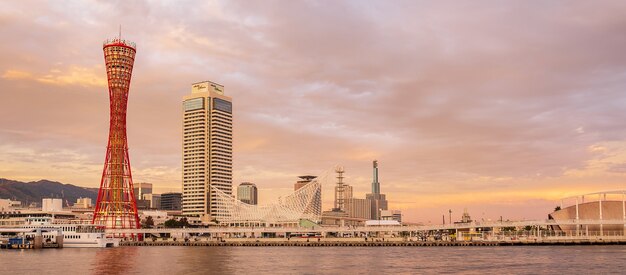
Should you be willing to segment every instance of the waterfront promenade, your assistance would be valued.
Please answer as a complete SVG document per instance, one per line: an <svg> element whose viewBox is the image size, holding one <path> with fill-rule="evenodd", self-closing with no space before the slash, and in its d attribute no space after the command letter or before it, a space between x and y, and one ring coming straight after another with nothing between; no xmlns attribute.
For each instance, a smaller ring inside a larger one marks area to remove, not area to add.
<svg viewBox="0 0 626 275"><path fill-rule="evenodd" d="M556 227L566 225L574 225L580 229L566 232L560 231L564 235L589 235L590 232L586 232L585 226L592 225L624 225L624 231L609 232L606 235L623 235L626 230L626 219L605 220L593 219L586 220L578 219L570 220L539 220L517 221L496 221L461 223L438 225L414 225L392 226L325 226L303 227L222 227L218 226L191 228L151 228L129 229L107 229L105 233L112 234L171 234L186 235L209 234L215 235L222 234L252 234L259 237L263 234L283 234L299 232L305 232L323 236L330 234L376 234L383 233L387 234L404 233L408 234L409 236L425 232L442 231L457 232L461 231L476 232L482 231L489 228L492 233L496 228L499 232L507 228L519 228L524 227L539 228L545 228ZM599 231L597 235L605 235L603 231ZM545 231L554 233L557 231L551 230Z"/></svg>
<svg viewBox="0 0 626 275"><path fill-rule="evenodd" d="M120 245L127 246L500 246L523 245L595 245L626 244L626 231L590 231L585 229L590 225L625 225L624 220L568 220L564 221L544 220L533 221L497 222L479 222L445 225L371 226L326 226L304 227L219 227L197 228L163 228L106 230L111 234L134 236L134 238L127 237ZM554 229L560 225L576 225L578 230L563 231Z"/></svg>
<svg viewBox="0 0 626 275"><path fill-rule="evenodd" d="M119 246L244 246L248 247L269 246L296 246L319 247L379 247L402 246L516 246L568 245L626 245L626 238L621 237L596 238L528 238L497 240L455 241L416 241L403 238L371 238L367 240L364 238L293 238L289 239L285 238L227 238L218 240L198 239L178 239L174 238L170 239L153 241L152 240L138 241L122 241Z"/></svg>

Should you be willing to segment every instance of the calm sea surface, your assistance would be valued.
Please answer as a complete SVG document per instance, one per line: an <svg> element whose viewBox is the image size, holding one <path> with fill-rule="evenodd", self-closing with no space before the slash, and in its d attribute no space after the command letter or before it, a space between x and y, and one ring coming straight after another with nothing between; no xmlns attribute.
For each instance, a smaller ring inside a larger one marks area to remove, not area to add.
<svg viewBox="0 0 626 275"><path fill-rule="evenodd" d="M441 273L501 274L505 273L518 274L542 273L557 274L569 273L586 274L626 273L626 246L550 246L546 247L341 247L125 247L102 249L77 249L73 248L34 250L0 250L0 274L183 274L303 274L325 273L330 274L377 274L400 273L410 274Z"/></svg>

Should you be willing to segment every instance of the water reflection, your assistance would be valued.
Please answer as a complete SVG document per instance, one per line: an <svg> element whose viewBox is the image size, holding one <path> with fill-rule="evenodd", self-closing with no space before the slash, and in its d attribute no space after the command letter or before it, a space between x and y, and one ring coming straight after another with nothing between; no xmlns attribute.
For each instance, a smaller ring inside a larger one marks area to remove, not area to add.
<svg viewBox="0 0 626 275"><path fill-rule="evenodd" d="M92 274L106 274L113 275L138 273L137 266L139 250L139 247L120 247L116 248L99 248L95 254L94 264L90 270Z"/></svg>
<svg viewBox="0 0 626 275"><path fill-rule="evenodd" d="M529 246L527 247L125 247L98 249L76 249L8 250L0 251L0 274L144 274L295 274L319 274L403 273L412 274L435 273L554 273L619 273L626 269L626 246L549 246L539 247Z"/></svg>
<svg viewBox="0 0 626 275"><path fill-rule="evenodd" d="M181 274L229 274L234 273L237 263L242 264L242 259L245 263L244 259L234 256L231 249L223 249L223 247L177 247L177 256L175 259L175 263L178 268L177 271Z"/></svg>

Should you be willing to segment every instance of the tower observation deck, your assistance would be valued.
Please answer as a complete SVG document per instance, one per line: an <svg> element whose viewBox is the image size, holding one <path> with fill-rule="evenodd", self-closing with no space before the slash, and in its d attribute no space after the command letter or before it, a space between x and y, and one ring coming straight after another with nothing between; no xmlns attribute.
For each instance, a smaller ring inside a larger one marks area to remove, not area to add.
<svg viewBox="0 0 626 275"><path fill-rule="evenodd" d="M104 226L108 229L127 229L140 227L134 193L128 149L126 126L127 103L130 83L136 50L136 45L129 41L118 38L104 41L103 47L108 83L108 88L110 100L110 121L109 136L101 182L93 217L93 223Z"/></svg>

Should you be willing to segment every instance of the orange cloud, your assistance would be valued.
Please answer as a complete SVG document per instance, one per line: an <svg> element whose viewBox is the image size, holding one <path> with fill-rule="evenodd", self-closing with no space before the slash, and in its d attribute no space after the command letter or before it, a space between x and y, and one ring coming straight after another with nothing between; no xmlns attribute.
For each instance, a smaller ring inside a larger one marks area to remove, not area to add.
<svg viewBox="0 0 626 275"><path fill-rule="evenodd" d="M107 81L104 73L98 65L90 68L73 65L65 69L57 69L59 68L51 69L46 75L37 75L33 73L25 71L9 69L4 72L2 78L13 80L31 80L47 84L63 86L68 85L78 85L86 87L106 87Z"/></svg>
<svg viewBox="0 0 626 275"><path fill-rule="evenodd" d="M5 79L11 79L9 80L20 79L29 79L33 77L31 73L23 71L17 70L6 70L2 75L1 77Z"/></svg>

